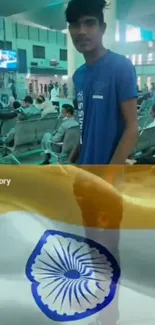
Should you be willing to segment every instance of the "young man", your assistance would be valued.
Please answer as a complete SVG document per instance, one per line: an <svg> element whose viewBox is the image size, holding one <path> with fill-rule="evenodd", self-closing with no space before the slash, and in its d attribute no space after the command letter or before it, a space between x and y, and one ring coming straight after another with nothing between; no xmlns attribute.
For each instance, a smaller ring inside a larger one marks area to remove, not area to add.
<svg viewBox="0 0 155 325"><path fill-rule="evenodd" d="M103 12L107 5L105 0L85 0L81 1L77 0L71 0L68 5L66 12L66 18L69 25L69 29L74 45L78 51L84 55L86 63L77 70L73 77L78 105L78 110L81 134L81 145L79 159L80 164L88 165L99 164L124 164L132 150L136 142L138 133L137 110L137 85L135 69L127 58L104 48L102 44L102 40L106 29ZM76 162L79 152L78 147L72 158L72 162Z"/></svg>
<svg viewBox="0 0 155 325"><path fill-rule="evenodd" d="M56 143L63 142L66 132L69 128L78 126L80 124L75 120L74 115L74 109L71 105L67 104L64 104L62 107L61 118L62 116L62 122L58 129L52 134L50 133L46 133L43 138L41 145L44 150L45 154L45 157L43 162L42 165L50 164L51 155L49 151L49 143L53 141L54 142Z"/></svg>

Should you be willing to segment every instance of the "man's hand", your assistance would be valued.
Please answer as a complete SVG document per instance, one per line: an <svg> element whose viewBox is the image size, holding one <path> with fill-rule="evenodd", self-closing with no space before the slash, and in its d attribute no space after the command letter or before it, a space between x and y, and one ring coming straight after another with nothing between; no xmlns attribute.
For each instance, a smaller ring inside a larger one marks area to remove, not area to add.
<svg viewBox="0 0 155 325"><path fill-rule="evenodd" d="M81 144L77 145L75 149L69 159L69 162L72 164L76 163L79 157L80 151L80 145Z"/></svg>

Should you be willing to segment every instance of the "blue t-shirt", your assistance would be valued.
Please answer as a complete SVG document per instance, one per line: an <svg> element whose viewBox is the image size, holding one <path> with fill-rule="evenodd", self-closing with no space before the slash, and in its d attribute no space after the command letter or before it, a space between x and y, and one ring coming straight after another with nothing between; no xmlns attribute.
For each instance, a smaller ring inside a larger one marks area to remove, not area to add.
<svg viewBox="0 0 155 325"><path fill-rule="evenodd" d="M108 50L104 56L93 65L87 65L85 64L78 69L73 76L73 80L75 87L76 96L78 103L78 111L81 135L81 141L82 143L79 164L90 165L94 164L98 165L103 164L108 164L110 161L123 134L125 126L121 110L121 103L137 97L137 81L135 69L130 61L124 56L115 53Z"/></svg>

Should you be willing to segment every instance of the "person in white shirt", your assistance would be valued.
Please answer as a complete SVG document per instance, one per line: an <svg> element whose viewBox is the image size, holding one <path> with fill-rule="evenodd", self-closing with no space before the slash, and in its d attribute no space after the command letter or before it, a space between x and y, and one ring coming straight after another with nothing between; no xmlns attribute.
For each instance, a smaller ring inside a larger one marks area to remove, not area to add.
<svg viewBox="0 0 155 325"><path fill-rule="evenodd" d="M36 101L36 105L41 111L41 118L43 118L49 114L53 113L57 113L57 110L56 109L49 100L45 100L44 96L43 95L39 95L41 96L37 97Z"/></svg>
<svg viewBox="0 0 155 325"><path fill-rule="evenodd" d="M55 106L59 107L59 103L60 89L58 83L59 82L56 82L54 87L51 91L51 101L53 105L54 106Z"/></svg>

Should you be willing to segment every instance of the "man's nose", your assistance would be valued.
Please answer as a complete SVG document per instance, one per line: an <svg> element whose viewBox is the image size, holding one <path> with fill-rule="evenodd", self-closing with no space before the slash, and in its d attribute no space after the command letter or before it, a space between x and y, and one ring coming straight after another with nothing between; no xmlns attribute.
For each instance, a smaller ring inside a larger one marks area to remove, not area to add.
<svg viewBox="0 0 155 325"><path fill-rule="evenodd" d="M80 24L79 29L79 34L82 35L80 34L85 35L87 34L87 30L85 25L84 24Z"/></svg>

